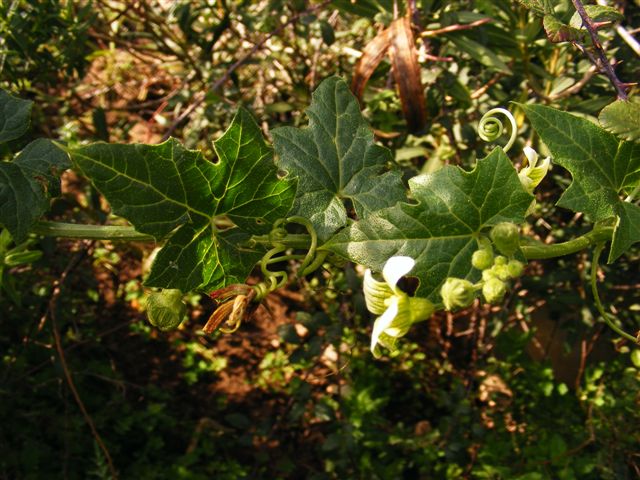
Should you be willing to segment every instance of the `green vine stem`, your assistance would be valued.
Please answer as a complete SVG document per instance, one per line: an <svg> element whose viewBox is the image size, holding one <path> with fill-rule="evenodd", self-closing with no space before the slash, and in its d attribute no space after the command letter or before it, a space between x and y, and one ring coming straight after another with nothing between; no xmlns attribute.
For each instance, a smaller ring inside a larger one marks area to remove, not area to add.
<svg viewBox="0 0 640 480"><path fill-rule="evenodd" d="M517 125L514 117L509 111L503 108L494 108L485 113L481 119L478 126L478 134L481 139L487 142L493 142L501 136L504 130L504 126L501 120L494 115L500 113L501 113L509 120L511 127L510 137L508 143L502 148L505 153L511 148L517 137Z"/></svg>
<svg viewBox="0 0 640 480"><path fill-rule="evenodd" d="M630 341L636 345L640 346L640 333L637 338L625 332L615 324L611 314L606 312L600 300L597 285L597 273L599 265L598 261L604 247L604 243L600 243L595 246L591 268L591 275L590 282L595 304L598 311L610 328L622 337Z"/></svg>
<svg viewBox="0 0 640 480"><path fill-rule="evenodd" d="M66 223L46 221L42 221L37 223L33 229L34 233L45 236L49 236L93 240L152 242L156 240L150 235L137 232L132 226L111 226Z"/></svg>
<svg viewBox="0 0 640 480"><path fill-rule="evenodd" d="M521 251L527 260L548 259L572 254L580 251L588 247L610 240L613 234L613 227L596 227L586 234L566 242L554 244L533 244L521 246Z"/></svg>

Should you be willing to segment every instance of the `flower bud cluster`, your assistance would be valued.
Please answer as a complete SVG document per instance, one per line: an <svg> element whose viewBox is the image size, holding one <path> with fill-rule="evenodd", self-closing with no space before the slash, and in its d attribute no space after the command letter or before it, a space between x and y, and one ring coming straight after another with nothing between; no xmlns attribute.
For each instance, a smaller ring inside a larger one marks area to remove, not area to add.
<svg viewBox="0 0 640 480"><path fill-rule="evenodd" d="M440 291L445 309L452 310L470 306L480 291L486 302L494 304L502 301L508 289L508 281L521 276L524 270L524 264L518 260L512 258L519 247L519 229L515 224L503 223L495 227L490 234L493 244L486 238L479 240L480 248L473 253L471 261L473 267L482 272L482 279L475 284L465 279L450 277L446 279ZM501 255L494 256L493 245L500 251Z"/></svg>
<svg viewBox="0 0 640 480"><path fill-rule="evenodd" d="M482 294L486 301L493 304L501 302L507 290L507 281L521 276L524 270L524 266L522 262L499 255L495 259L494 265L490 268L482 271Z"/></svg>

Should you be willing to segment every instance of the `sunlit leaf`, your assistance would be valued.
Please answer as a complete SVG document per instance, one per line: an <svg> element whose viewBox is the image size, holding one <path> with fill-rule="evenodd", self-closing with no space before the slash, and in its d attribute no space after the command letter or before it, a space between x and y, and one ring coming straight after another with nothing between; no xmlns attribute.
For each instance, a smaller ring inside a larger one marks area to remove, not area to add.
<svg viewBox="0 0 640 480"><path fill-rule="evenodd" d="M363 218L379 209L392 205L405 197L399 170L385 172L392 159L389 150L375 144L372 130L361 114L359 104L344 81L334 76L322 82L314 93L311 105L306 112L309 118L309 126L305 128L282 127L273 130L274 143L279 166L299 179L298 192L293 209L295 213L311 220L320 237L324 239L347 223L347 212L344 203L347 199L351 202L358 217Z"/></svg>
<svg viewBox="0 0 640 480"><path fill-rule="evenodd" d="M137 230L160 239L170 236L153 265L147 284L151 286L184 290L221 288L227 284L244 280L259 256L243 250L239 242L228 240L237 234L267 232L276 219L282 218L290 209L295 193L295 181L291 179L278 179L272 159L272 151L265 142L257 125L248 112L239 110L227 132L214 144L219 163L208 162L199 152L187 150L175 140L171 139L159 145L127 145L98 143L71 151L72 160L77 169L89 178L110 203L115 213L129 220ZM238 227L223 234L216 229L216 220L222 217L231 220Z"/></svg>
<svg viewBox="0 0 640 480"><path fill-rule="evenodd" d="M616 225L609 257L609 263L613 261L628 249L630 245L640 240L640 229L637 222L640 217L640 207L623 201L623 198L640 185L640 143L631 142L620 140L614 135L585 119L548 107L537 105L521 105L533 127L550 150L554 162L569 170L574 180L557 203L560 206L588 214L594 222L615 218Z"/></svg>
<svg viewBox="0 0 640 480"><path fill-rule="evenodd" d="M600 113L599 118L600 124L607 130L628 141L640 141L640 101L626 101L618 100L605 107Z"/></svg>
<svg viewBox="0 0 640 480"><path fill-rule="evenodd" d="M357 222L334 237L323 247L352 261L380 271L387 259L393 256L409 256L416 260L415 272L421 282L417 293L437 301L438 289L447 277L452 276L477 280L479 272L471 267L471 255L478 248L476 240L480 232L500 222L522 222L532 198L523 188L513 166L501 149L497 148L487 158L480 160L473 171L467 172L455 166L446 166L434 173L414 177L409 182L412 195L418 204L399 203Z"/></svg>

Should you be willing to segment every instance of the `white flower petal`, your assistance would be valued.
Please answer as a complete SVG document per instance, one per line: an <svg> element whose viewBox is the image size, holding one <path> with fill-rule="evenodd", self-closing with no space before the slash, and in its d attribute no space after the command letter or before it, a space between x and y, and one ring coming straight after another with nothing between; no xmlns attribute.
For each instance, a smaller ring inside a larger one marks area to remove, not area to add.
<svg viewBox="0 0 640 480"><path fill-rule="evenodd" d="M412 270L415 265L415 261L413 258L406 256L395 256L388 259L383 268L383 276L387 284L394 289L401 278Z"/></svg>
<svg viewBox="0 0 640 480"><path fill-rule="evenodd" d="M538 155L538 153L532 148L526 145L523 149L524 154L528 161L528 163L531 167L535 167L537 163Z"/></svg>
<svg viewBox="0 0 640 480"><path fill-rule="evenodd" d="M380 336L392 323L398 313L398 300L395 296L391 301L391 302L388 308L383 315L377 318L374 324L371 341L371 351L375 354L374 350L378 342Z"/></svg>

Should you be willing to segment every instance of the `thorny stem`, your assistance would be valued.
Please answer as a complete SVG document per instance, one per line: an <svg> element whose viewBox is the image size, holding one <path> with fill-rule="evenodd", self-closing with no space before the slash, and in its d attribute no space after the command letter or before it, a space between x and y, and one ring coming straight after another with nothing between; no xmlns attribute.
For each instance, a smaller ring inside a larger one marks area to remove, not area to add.
<svg viewBox="0 0 640 480"><path fill-rule="evenodd" d="M611 64L610 64L605 52L599 39L596 27L591 19L585 10L581 0L571 0L578 13L582 19L584 25L592 40L593 46L598 58L600 66L596 64L606 75L616 90L618 99L623 100L627 100L627 95L625 86L618 78Z"/></svg>
<svg viewBox="0 0 640 480"><path fill-rule="evenodd" d="M600 255L604 247L604 243L600 243L595 247L591 268L591 277L590 281L595 305L598 311L609 327L619 335L637 345L640 345L640 334L637 338L625 332L615 324L610 314L605 311L599 297L597 286L597 273L599 265L598 262Z"/></svg>

